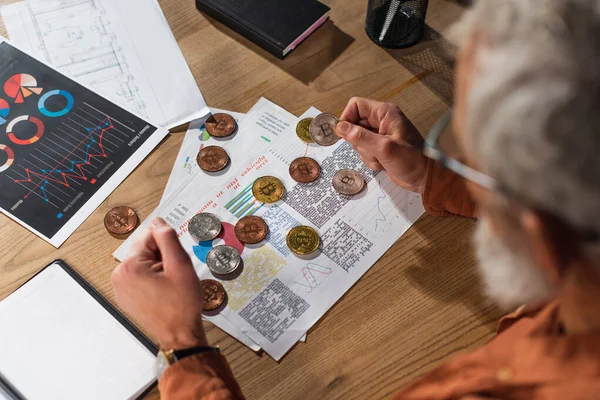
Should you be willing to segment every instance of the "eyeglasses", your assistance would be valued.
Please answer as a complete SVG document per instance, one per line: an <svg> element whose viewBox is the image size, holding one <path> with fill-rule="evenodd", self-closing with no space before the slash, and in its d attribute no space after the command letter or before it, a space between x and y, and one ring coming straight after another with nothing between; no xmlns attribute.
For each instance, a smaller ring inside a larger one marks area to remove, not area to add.
<svg viewBox="0 0 600 400"><path fill-rule="evenodd" d="M444 167L449 169L461 176L481 186L504 196L509 196L523 204L530 204L514 193L510 194L505 187L501 187L495 179L466 165L462 162L448 155L449 151L444 151L448 147L448 143L443 143L447 138L451 141L455 136L451 134L450 130L453 113L451 108L436 124L429 133L425 141L424 153L426 157L441 163ZM576 234L583 242L590 243L596 243L600 242L600 234L592 230L581 230L575 229L555 216L546 213L546 215L554 219L554 221L561 224ZM444 146L444 150L439 148Z"/></svg>
<svg viewBox="0 0 600 400"><path fill-rule="evenodd" d="M493 191L497 190L497 183L493 178L481 172L475 170L447 154L447 153L440 149L440 139L443 133L449 131L450 124L452 120L453 112L451 108L436 124L432 129L428 135L425 142L424 153L427 157L440 163L445 167L451 170L464 178L476 183L483 187ZM449 135L444 135L449 139Z"/></svg>

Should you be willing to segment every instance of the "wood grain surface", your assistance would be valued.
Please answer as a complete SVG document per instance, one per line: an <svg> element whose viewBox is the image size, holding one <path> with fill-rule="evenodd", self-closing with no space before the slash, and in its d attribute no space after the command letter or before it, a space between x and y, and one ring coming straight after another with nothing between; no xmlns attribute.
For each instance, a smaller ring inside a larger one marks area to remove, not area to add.
<svg viewBox="0 0 600 400"><path fill-rule="evenodd" d="M374 399L387 398L419 375L430 370L457 352L476 348L491 339L500 313L482 296L470 243L474 222L467 219L423 216L309 333L307 343L297 345L279 364L265 354L256 354L210 324L205 324L210 342L221 346L248 399ZM351 96L361 96L397 103L422 132L427 131L450 105L452 93L452 71L438 54L439 36L463 11L459 4L448 0L431 0L427 18L428 30L424 42L407 50L385 50L371 43L364 31L367 0L325 0L332 9L331 20L284 60L279 60L217 22L196 12L193 0L159 0L165 14L209 106L246 113L262 95L298 115L313 105L324 111L340 114ZM103 217L110 208L119 205L132 205L144 219L158 204L184 135L184 126L163 142L75 233L58 251L6 217L0 217L0 299L4 298L53 259L63 258L110 300L115 301L109 277L117 263L110 254L122 243L108 235L103 226ZM157 399L159 391L155 390L146 398ZM9 4L11 0L0 0L0 5ZM0 33L7 34L1 24Z"/></svg>

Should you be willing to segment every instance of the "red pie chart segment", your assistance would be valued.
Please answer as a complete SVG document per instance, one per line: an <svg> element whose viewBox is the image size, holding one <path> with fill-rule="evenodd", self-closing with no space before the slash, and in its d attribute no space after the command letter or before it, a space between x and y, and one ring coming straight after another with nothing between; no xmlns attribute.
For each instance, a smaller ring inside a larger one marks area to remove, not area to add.
<svg viewBox="0 0 600 400"><path fill-rule="evenodd" d="M25 99L35 93L39 95L43 90L43 88L38 87L36 79L32 76L28 74L16 74L7 80L4 86L4 90L7 96L14 99L16 103L23 103Z"/></svg>

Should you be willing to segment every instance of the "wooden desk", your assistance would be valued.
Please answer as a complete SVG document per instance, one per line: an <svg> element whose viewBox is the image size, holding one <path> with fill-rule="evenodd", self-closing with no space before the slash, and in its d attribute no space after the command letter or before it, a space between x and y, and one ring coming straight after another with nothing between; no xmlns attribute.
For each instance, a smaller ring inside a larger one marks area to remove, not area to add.
<svg viewBox="0 0 600 400"><path fill-rule="evenodd" d="M429 370L457 351L474 349L492 338L499 312L480 295L470 243L474 223L468 219L424 217L387 252L387 253L309 333L307 343L297 345L279 364L264 354L256 354L208 323L206 327L210 343L221 345L248 399L317 399L386 398L419 375ZM404 51L387 51L374 45L363 32L367 0L329 0L332 21L320 29L285 60L281 61L214 21L195 11L193 0L160 0L163 10L209 105L245 113L262 95L298 115L312 105L339 115L351 96L369 97L397 103L423 132L429 129L447 107L451 94L451 74L431 51L432 41ZM110 256L121 242L109 236L103 228L103 217L111 207L124 204L133 206L144 219L158 204L183 137L183 129L166 140L101 206L58 251L5 217L0 217L0 299L4 298L43 266L55 258L63 258L110 300L114 300L109 276L118 263ZM427 22L433 30L441 32L460 14L461 8L450 0L430 0ZM156 389L148 398L159 398ZM9 4L12 0L0 0L0 4Z"/></svg>

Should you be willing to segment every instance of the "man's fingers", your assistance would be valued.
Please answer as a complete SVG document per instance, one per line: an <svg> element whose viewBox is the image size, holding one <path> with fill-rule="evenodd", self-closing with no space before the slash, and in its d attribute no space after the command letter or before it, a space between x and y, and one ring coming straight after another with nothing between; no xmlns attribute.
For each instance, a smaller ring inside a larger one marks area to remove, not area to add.
<svg viewBox="0 0 600 400"><path fill-rule="evenodd" d="M364 157L361 154L360 158L363 163L370 169L374 171L379 171L384 170L384 168L382 164L375 160L370 158Z"/></svg>
<svg viewBox="0 0 600 400"><path fill-rule="evenodd" d="M370 154L377 157L382 150L384 150L387 145L388 139L384 136L370 131L360 126L352 124L343 120L336 126L336 133L341 137L347 141L354 147L360 147Z"/></svg>
<svg viewBox="0 0 600 400"><path fill-rule="evenodd" d="M182 268L188 268L191 264L190 259L180 243L175 230L168 225L163 219L157 218L152 223L152 235L156 243L161 254L165 270L168 273L171 269L173 272L178 271Z"/></svg>
<svg viewBox="0 0 600 400"><path fill-rule="evenodd" d="M379 160L366 150L365 149L358 146L354 146L354 150L358 153L361 160L364 164L368 166L372 169L377 170L383 169L383 167ZM377 168L372 168L375 167Z"/></svg>
<svg viewBox="0 0 600 400"><path fill-rule="evenodd" d="M368 120L368 117L371 113L373 108L377 102L369 99L362 98L356 97L352 97L349 101L347 105L340 118L340 120L344 121L348 121L354 124L358 124L362 120Z"/></svg>
<svg viewBox="0 0 600 400"><path fill-rule="evenodd" d="M141 234L139 238L135 241L130 250L128 257L133 257L137 258L146 257L153 257L158 249L157 245L154 239L150 228L145 231Z"/></svg>

